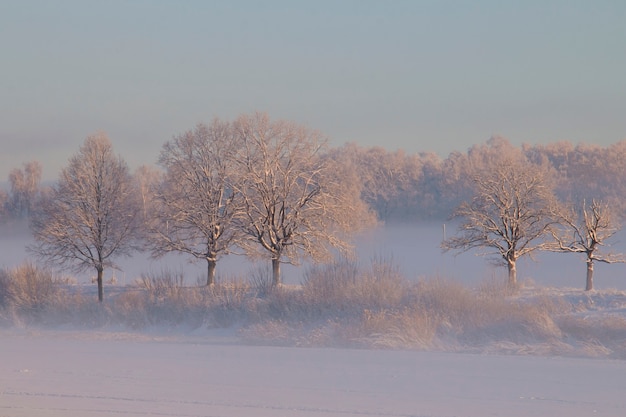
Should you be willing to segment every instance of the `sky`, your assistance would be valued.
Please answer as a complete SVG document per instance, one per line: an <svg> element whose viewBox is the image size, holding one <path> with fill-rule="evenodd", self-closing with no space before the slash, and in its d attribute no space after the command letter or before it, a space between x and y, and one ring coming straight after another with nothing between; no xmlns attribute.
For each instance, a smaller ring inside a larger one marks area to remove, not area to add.
<svg viewBox="0 0 626 417"><path fill-rule="evenodd" d="M515 144L542 144L565 140L606 146L626 138L626 2L619 0L518 1L380 0L257 1L61 0L50 1L0 0L0 180L25 161L38 160L44 165L44 179L53 180L88 136L102 130L108 134L115 148L133 168L143 164L155 164L162 145L172 137L216 117L231 120L243 113L266 111L271 118L298 122L326 134L334 147L348 142L411 152L434 152L444 157L500 134Z"/></svg>

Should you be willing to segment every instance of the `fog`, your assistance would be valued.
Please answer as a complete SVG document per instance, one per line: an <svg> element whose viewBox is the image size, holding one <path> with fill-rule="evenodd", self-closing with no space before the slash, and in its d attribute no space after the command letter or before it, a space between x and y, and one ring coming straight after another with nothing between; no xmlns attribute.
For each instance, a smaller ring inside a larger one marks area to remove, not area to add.
<svg viewBox="0 0 626 417"><path fill-rule="evenodd" d="M193 314L175 328L161 317L175 317L173 304L164 303L164 312L149 304L116 303L112 309L69 309L71 320L53 308L44 320L36 321L37 311L27 311L4 318L15 325L0 326L0 415L93 416L105 415L222 416L440 416L600 416L615 417L625 415L626 405L622 394L626 367L623 335L626 293L597 291L584 295L585 261L573 254L540 254L535 261L523 260L518 267L519 279L540 287L577 287L573 290L534 291L538 296L566 302L549 304L556 310L540 310L532 299L534 288L516 298L530 307L522 312L497 300L480 298L480 309L491 314L476 314L470 305L455 323L443 318L430 338L426 339L429 322L413 314L399 329L392 313L365 337L358 331L362 314L343 321L325 320L303 326L304 315L278 322L269 314L244 326L217 327L209 320L193 326ZM485 258L469 253L454 256L440 251L443 224L391 224L356 237L358 259L366 265L373 256L392 261L408 280L440 276L472 286L486 279L506 280L506 270L491 266ZM119 263L123 271L107 270L105 280L115 277L118 285L132 284L141 274L166 268L184 271L189 286L204 275L204 264L190 265L183 256L171 256L155 262L140 254ZM31 258L24 248L32 239L25 224L4 225L0 234L0 266L13 267ZM218 264L218 277L244 277L265 265L230 255ZM598 265L595 280L597 290L623 287L624 265ZM300 283L307 265L283 268L286 283ZM383 341L407 340L415 344L343 345L345 339ZM468 301L444 290L436 295L445 300ZM91 282L91 271L75 276L79 282ZM154 318L138 327L134 319L143 317ZM446 317L444 309L423 317ZM396 327L403 339L393 339ZM455 232L453 226L447 225L447 234ZM616 244L615 251L624 250L623 244ZM349 346L368 346L359 350Z"/></svg>
<svg viewBox="0 0 626 417"><path fill-rule="evenodd" d="M440 246L444 233L444 223L404 223L386 225L358 235L354 238L357 260L367 265L374 258L381 258L392 261L406 278L413 281L421 278L442 277L455 280L469 286L474 286L485 280L506 280L506 268L495 266L486 256L480 256L478 251L456 254L452 252L442 253ZM530 258L522 258L518 263L518 278L520 282L543 287L584 287L586 269L583 255L574 254L559 254L542 252ZM158 273L165 269L183 273L187 284L192 285L205 279L206 265L204 261L191 262L191 257L173 254L154 261L145 253L135 253L132 257L116 259L121 270L105 269L105 283L115 282L119 285L133 284L143 274ZM26 223L9 223L0 227L0 267L11 268L29 260L36 262L37 258L26 250L26 246L33 242ZM252 274L269 273L269 263L262 260L252 261L241 255L224 256L218 263L217 279L246 278ZM626 265L595 263L594 286L598 290L611 288L626 289ZM309 264L305 261L302 265L296 266L286 264L281 267L285 284L301 284ZM626 252L625 235L622 230L612 241L612 246L608 249L614 252ZM81 283L90 282L95 275L91 270L79 274L67 273ZM449 238L457 230L453 224L446 224L445 232Z"/></svg>

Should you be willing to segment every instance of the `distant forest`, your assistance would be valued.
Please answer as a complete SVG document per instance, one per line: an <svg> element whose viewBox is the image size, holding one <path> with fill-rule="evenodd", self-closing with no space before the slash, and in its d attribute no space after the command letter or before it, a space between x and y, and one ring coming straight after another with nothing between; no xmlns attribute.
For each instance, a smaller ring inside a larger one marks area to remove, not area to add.
<svg viewBox="0 0 626 417"><path fill-rule="evenodd" d="M362 198L377 214L382 221L440 220L448 218L461 202L471 199L473 194L472 171L487 168L507 154L520 153L538 169L547 169L555 193L561 201L578 203L584 200L600 200L609 203L622 220L626 214L626 139L607 147L587 144L574 145L565 141L544 145L524 145L516 147L503 137L494 137L482 144L474 145L465 152L452 152L445 160L433 153L420 153L412 154L401 150L390 152L381 147L364 148L354 144L347 144L334 150L336 157L351 163L363 182Z"/></svg>
<svg viewBox="0 0 626 417"><path fill-rule="evenodd" d="M390 151L380 147L364 147L351 143L330 150L330 156L342 162L345 167L351 169L362 182L362 198L375 212L381 221L392 222L439 220L448 218L459 204L471 198L473 190L471 172L478 168L487 168L504 155L521 152L525 158L539 169L548 169L555 193L561 201L601 200L609 203L622 220L626 214L626 139L607 147L583 143L574 145L566 140L545 145L531 145L513 146L506 138L494 137L484 143L472 146L465 152L453 152L444 159L432 152L408 153L403 150ZM5 221L12 218L27 217L41 190L41 163L32 161L10 171L7 190L0 189L0 219Z"/></svg>

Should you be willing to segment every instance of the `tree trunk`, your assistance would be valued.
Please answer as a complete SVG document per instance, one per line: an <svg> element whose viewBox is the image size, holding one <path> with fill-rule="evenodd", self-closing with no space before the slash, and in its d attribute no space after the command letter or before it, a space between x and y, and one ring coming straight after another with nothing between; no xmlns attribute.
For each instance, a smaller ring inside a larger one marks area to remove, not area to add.
<svg viewBox="0 0 626 417"><path fill-rule="evenodd" d="M272 270L273 274L272 276L273 280L272 284L274 288L278 287L281 283L280 270L280 259L278 258L272 258Z"/></svg>
<svg viewBox="0 0 626 417"><path fill-rule="evenodd" d="M101 267L97 267L97 275L98 295L98 300L99 302L103 302L103 268Z"/></svg>
<svg viewBox="0 0 626 417"><path fill-rule="evenodd" d="M589 259L587 261L586 286L585 290L588 291L593 290L593 260Z"/></svg>
<svg viewBox="0 0 626 417"><path fill-rule="evenodd" d="M215 279L216 261L214 260L207 259L207 281L206 286L210 286L214 285Z"/></svg>
<svg viewBox="0 0 626 417"><path fill-rule="evenodd" d="M508 286L511 288L516 288L517 286L516 260L510 260L510 258L507 262L508 266Z"/></svg>

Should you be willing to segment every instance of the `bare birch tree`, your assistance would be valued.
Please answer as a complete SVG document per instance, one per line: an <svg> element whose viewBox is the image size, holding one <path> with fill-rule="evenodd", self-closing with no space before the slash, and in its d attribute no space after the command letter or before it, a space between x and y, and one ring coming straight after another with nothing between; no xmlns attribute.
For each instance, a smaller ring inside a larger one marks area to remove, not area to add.
<svg viewBox="0 0 626 417"><path fill-rule="evenodd" d="M65 269L72 269L79 272L93 267L97 272L98 300L103 302L103 272L106 267L117 268L113 261L115 257L127 255L137 248L138 227L137 214L136 191L126 163L119 157L114 155L111 143L103 132L87 138L77 154L69 160L69 165L61 171L59 180L53 187L34 213L31 224L36 243L29 248L42 258Z"/></svg>
<svg viewBox="0 0 626 417"><path fill-rule="evenodd" d="M593 290L594 261L610 264L626 262L623 254L606 253L606 254L599 253L601 247L607 245L607 241L619 231L620 227L616 222L614 213L609 204L593 200L589 206L584 200L578 210L570 209L562 215L560 223L562 227L552 231L555 242L551 250L563 252L580 253L585 255L586 267L586 284L585 291Z"/></svg>
<svg viewBox="0 0 626 417"><path fill-rule="evenodd" d="M214 284L216 265L219 257L229 252L231 248L239 239L240 233L233 221L241 214L241 199L236 192L238 175L233 159L238 146L229 123L215 120L209 126L201 124L194 129L176 137L164 145L158 162L165 170L164 177L154 193L154 212L150 228L150 243L153 256L158 257L170 252L178 252L190 255L194 258L207 260L207 285Z"/></svg>
<svg viewBox="0 0 626 417"><path fill-rule="evenodd" d="M493 256L496 263L506 265L508 269L508 284L512 287L517 286L517 277L516 262L520 257L528 255L537 250L546 248L547 243L544 238L550 231L550 226L555 222L554 217L556 203L542 171L520 158L504 157L488 168L481 168L472 178L475 189L472 201L462 203L452 216L461 220L457 235L446 240L441 244L444 250L467 251L471 249L479 249L484 250L479 254Z"/></svg>
<svg viewBox="0 0 626 417"><path fill-rule="evenodd" d="M238 117L234 125L242 143L240 153L237 158L239 168L244 175L244 179L239 189L245 205L245 220L242 227L247 237L241 244L250 256L269 254L272 264L273 286L281 285L280 266L281 262L297 264L303 256L318 261L331 259L333 247L341 253L349 254L352 248L348 240L350 234L359 230L374 219L360 198L360 189L340 164L330 158L325 158L326 142L319 133L293 123L284 121L270 121L266 114L257 113ZM341 181L342 171L345 175L345 183Z"/></svg>

